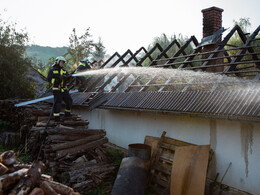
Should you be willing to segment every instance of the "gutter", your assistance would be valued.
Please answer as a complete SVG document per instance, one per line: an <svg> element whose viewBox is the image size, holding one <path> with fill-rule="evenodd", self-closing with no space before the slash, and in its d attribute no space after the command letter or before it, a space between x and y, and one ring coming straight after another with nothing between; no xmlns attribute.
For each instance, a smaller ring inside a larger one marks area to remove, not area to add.
<svg viewBox="0 0 260 195"><path fill-rule="evenodd" d="M234 121L248 121L253 122L260 123L260 117L253 117L239 116L231 115L233 116L223 115L215 115L211 114L207 115L199 113L185 112L168 111L152 110L139 109L129 108L117 107L99 106L99 109L103 109L114 110L123 111L142 112L148 113L163 114L179 115L183 115L193 117L197 117L213 119L229 120Z"/></svg>

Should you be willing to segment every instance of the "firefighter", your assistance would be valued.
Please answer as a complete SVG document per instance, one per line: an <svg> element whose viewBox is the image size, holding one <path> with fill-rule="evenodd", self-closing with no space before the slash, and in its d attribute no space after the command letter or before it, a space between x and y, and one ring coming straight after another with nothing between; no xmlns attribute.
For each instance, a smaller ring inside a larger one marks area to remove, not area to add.
<svg viewBox="0 0 260 195"><path fill-rule="evenodd" d="M78 67L77 70L79 72L89 69L91 69L91 66L89 65L89 61L87 57L84 58L84 59L79 62L81 62Z"/></svg>
<svg viewBox="0 0 260 195"><path fill-rule="evenodd" d="M78 65L77 70L75 73L77 73L82 72L86 70L91 69L91 66L88 64L90 63L87 57L84 58L84 59L79 62L82 62ZM83 84L84 86L85 78L83 77L77 77L76 80L76 86L78 87L79 91L83 91L84 89Z"/></svg>
<svg viewBox="0 0 260 195"><path fill-rule="evenodd" d="M65 58L61 56L60 56L55 59L55 62L51 69L49 70L47 78L48 82L52 83L52 87L54 98L54 109L53 114L55 121L56 122L57 122L61 121L60 117L60 113L62 101L66 102L65 103L65 116L70 116L71 114L71 107L73 102L68 90L65 85L65 80L69 78L70 76L68 72L63 68L63 66L66 62Z"/></svg>

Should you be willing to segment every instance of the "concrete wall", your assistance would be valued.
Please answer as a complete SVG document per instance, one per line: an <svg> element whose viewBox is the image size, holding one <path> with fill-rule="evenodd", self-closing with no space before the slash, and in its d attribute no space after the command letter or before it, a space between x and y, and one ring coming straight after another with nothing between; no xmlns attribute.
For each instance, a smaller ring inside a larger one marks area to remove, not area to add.
<svg viewBox="0 0 260 195"><path fill-rule="evenodd" d="M219 173L219 182L231 161L232 164L223 181L223 183L238 189L246 191L255 194L260 194L260 183L259 179L260 173L260 123L251 123L235 121L210 119L179 115L173 115L153 113L123 111L107 110L97 109L91 112L85 112L84 109L73 110L82 115L82 118L90 121L89 128L98 129L105 129L110 142L127 149L129 144L136 143L143 143L146 135L160 137L163 131L167 131L166 136L195 144L202 145L210 144L212 149L215 151L215 156L209 170L209 177L214 180L216 173Z"/></svg>

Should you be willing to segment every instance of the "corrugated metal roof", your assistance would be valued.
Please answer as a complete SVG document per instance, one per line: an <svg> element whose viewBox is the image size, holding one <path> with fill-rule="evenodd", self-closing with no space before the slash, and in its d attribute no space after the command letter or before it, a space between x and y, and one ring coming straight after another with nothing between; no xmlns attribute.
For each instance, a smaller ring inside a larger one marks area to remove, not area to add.
<svg viewBox="0 0 260 195"><path fill-rule="evenodd" d="M182 92L178 91L166 92L139 92L117 93L104 93L103 98L107 95L107 101L101 105L101 108L127 109L150 110L175 112L186 113L203 114L208 115L235 116L242 116L258 118L260 114L260 90L231 90L229 91L216 91L212 92L206 91L188 91Z"/></svg>
<svg viewBox="0 0 260 195"><path fill-rule="evenodd" d="M85 103L94 93L92 92L79 92L71 94L72 100L73 98L73 105L81 105ZM52 99L46 100L44 100L46 101L44 102L53 103L53 98ZM50 92L49 92L50 94L52 93Z"/></svg>
<svg viewBox="0 0 260 195"><path fill-rule="evenodd" d="M77 92L79 93L75 93L71 95L71 96L73 100L73 104L76 105L81 105L89 99L93 94L92 92L84 92L86 93L82 92Z"/></svg>

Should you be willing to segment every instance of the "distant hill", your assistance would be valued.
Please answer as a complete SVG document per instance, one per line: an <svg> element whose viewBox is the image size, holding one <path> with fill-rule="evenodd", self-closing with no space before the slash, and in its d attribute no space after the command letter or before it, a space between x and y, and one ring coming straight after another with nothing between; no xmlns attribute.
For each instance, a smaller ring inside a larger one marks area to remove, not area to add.
<svg viewBox="0 0 260 195"><path fill-rule="evenodd" d="M64 55L67 51L68 47L55 47L43 46L35 45L34 45L27 46L26 51L26 52L29 57L33 57L37 59L37 61L41 62L45 64L47 63L49 58L53 57L60 56Z"/></svg>

